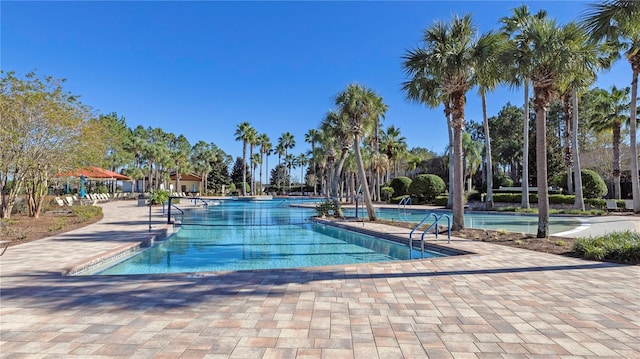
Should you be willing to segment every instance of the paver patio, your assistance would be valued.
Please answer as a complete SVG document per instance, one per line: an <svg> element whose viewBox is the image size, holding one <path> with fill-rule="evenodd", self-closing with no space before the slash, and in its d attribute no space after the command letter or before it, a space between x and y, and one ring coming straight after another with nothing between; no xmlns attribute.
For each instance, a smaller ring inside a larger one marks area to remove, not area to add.
<svg viewBox="0 0 640 359"><path fill-rule="evenodd" d="M64 276L59 273L83 261L149 237L147 209L129 201L104 203L105 218L99 223L62 235L12 247L0 258L0 356L4 358L106 357L145 358L397 358L640 358L640 266L628 266L575 259L453 238L450 246L476 253L458 257L300 269L194 274L129 276ZM156 231L163 227L163 216L154 208L153 226ZM398 231L395 227L371 226L384 231Z"/></svg>

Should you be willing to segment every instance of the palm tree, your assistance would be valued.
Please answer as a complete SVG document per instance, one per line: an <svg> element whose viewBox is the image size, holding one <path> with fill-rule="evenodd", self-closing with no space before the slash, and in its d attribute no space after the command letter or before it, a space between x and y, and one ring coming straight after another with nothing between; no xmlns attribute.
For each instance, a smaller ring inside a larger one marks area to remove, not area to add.
<svg viewBox="0 0 640 359"><path fill-rule="evenodd" d="M567 183L570 184L572 164L575 175L575 197L574 208L581 210L585 209L583 194L580 161L578 146L578 91L584 91L596 80L596 70L609 65L608 59L602 56L606 53L603 48L590 41L585 31L573 22L566 25L563 29L568 38L572 38L574 42L566 43L565 47L571 48L573 57L569 63L568 71L563 72L560 84L560 91L564 93L563 98L566 122L565 126L570 133L566 139L570 144L566 151L566 162L568 166L567 177Z"/></svg>
<svg viewBox="0 0 640 359"><path fill-rule="evenodd" d="M305 142L310 143L311 145L311 155L309 163L311 167L312 165L314 178L317 176L316 169L315 146L318 141L319 137L319 130L311 128L305 135ZM315 197L317 190L316 186L316 182L314 179L313 186L313 191Z"/></svg>
<svg viewBox="0 0 640 359"><path fill-rule="evenodd" d="M628 121L629 103L629 98L630 88L619 89L613 85L610 93L604 90L600 89L595 90L597 94L595 108L589 123L590 127L598 132L612 131L613 165L614 191L614 199L621 199L621 193L620 176L621 172L620 165L620 157L621 129L623 124Z"/></svg>
<svg viewBox="0 0 640 359"><path fill-rule="evenodd" d="M351 134L353 138L353 146L365 203L370 221L375 221L376 217L368 187L366 174L360 148L361 137L363 133L363 128L369 125L386 112L387 106L383 103L382 98L373 91L363 86L352 84L336 97L336 104L340 110L348 119Z"/></svg>
<svg viewBox="0 0 640 359"><path fill-rule="evenodd" d="M285 159L287 158L288 154L288 150L294 148L296 143L295 142L294 136L289 132L285 132L279 137L279 141L278 145L282 147L284 149L284 153ZM289 173L287 173L287 177L285 177L290 179L290 171L291 167L290 165L286 167L288 167Z"/></svg>
<svg viewBox="0 0 640 359"><path fill-rule="evenodd" d="M466 15L461 18L455 16L449 24L439 22L426 29L423 38L423 46L410 51L404 56L405 60L403 66L407 74L412 80L405 84L405 89L411 89L411 82L419 84L419 92L408 91L409 98L417 98L431 104L437 100L444 100L450 105L451 125L453 132L453 175L454 179L453 202L453 221L451 229L455 231L464 228L463 184L462 169L462 132L465 122L465 109L466 93L474 84L474 74L477 64L478 44L483 42L484 35L476 40L476 30L472 23L471 15Z"/></svg>
<svg viewBox="0 0 640 359"><path fill-rule="evenodd" d="M262 164L262 158L260 154L261 153L254 153L251 157L252 174L256 172L257 166ZM252 192L254 195L258 194L258 193L255 188L257 187L257 183L256 179L252 177L253 183L252 188ZM261 186L260 194L262 191L262 181L260 178L260 188Z"/></svg>
<svg viewBox="0 0 640 359"><path fill-rule="evenodd" d="M502 31L510 37L510 41L506 44L505 49L501 56L502 62L506 69L512 71L504 71L509 73L510 78L509 82L513 85L518 85L522 84L524 89L523 138L522 173L522 197L521 208L530 208L529 199L529 123L530 109L529 100L530 76L529 78L532 54L529 44L530 39L526 38L523 34L533 21L545 18L547 15L546 11L542 10L532 16L525 4L517 8L513 9L513 15L510 17L504 17L499 20L503 23Z"/></svg>
<svg viewBox="0 0 640 359"><path fill-rule="evenodd" d="M296 157L292 154L286 154L284 158L285 166L286 164L287 172L286 176L288 183L288 189L290 193L291 191L291 180L290 176L292 167L294 167L295 169L296 163Z"/></svg>
<svg viewBox="0 0 640 359"><path fill-rule="evenodd" d="M246 197L246 175L247 171L246 166L246 156L248 139L250 135L252 128L249 122L241 122L237 127L235 134L235 141L243 141L243 178L242 195Z"/></svg>
<svg viewBox="0 0 640 359"><path fill-rule="evenodd" d="M613 45L618 52L622 52L631 65L632 73L630 111L630 147L632 167L632 189L635 214L640 212L640 191L637 140L637 108L638 76L640 72L640 2L635 0L607 0L601 3L593 4L583 19L583 24L593 39L597 41L604 40Z"/></svg>
<svg viewBox="0 0 640 359"><path fill-rule="evenodd" d="M307 157L304 153L302 153L297 156L296 161L297 166L299 166L301 171L301 175L300 179L301 185L301 192L304 197L304 184L305 182L304 177L304 173L303 171L305 166L309 163L309 159Z"/></svg>
<svg viewBox="0 0 640 359"><path fill-rule="evenodd" d="M262 177L262 165L265 155L267 156L266 161L267 159L267 166L266 171L268 175L268 156L270 153L272 145L269 138L266 133L264 133L257 136L257 143L260 147L260 171L259 176L261 185L263 184Z"/></svg>
<svg viewBox="0 0 640 359"><path fill-rule="evenodd" d="M353 143L349 134L349 123L345 113L333 111L329 111L321 124L321 130L324 135L324 143L332 155L330 165L335 163L336 148L340 147L340 157L335 166L331 166L331 175L329 176L330 184L330 192L329 196L333 198L336 210L336 216L342 217L342 214L339 197L339 191L340 181L344 164L349 151Z"/></svg>
<svg viewBox="0 0 640 359"><path fill-rule="evenodd" d="M463 132L462 137L462 143L464 159L464 167L465 171L469 177L467 185L467 192L471 192L472 188L473 176L479 168L482 161L482 157L481 152L482 148L482 144L478 141L473 140L471 136L468 132Z"/></svg>
<svg viewBox="0 0 640 359"><path fill-rule="evenodd" d="M253 149L258 143L258 134L254 127L250 127L246 134L246 139L250 149L249 154L251 179L252 183L250 185L250 190L252 195L255 195L255 183L256 179L255 172L256 167L253 163L254 157Z"/></svg>
<svg viewBox="0 0 640 359"><path fill-rule="evenodd" d="M393 166L394 177L398 177L398 164L401 158L406 152L407 146L406 141L406 137L401 136L400 128L393 125L390 125L387 130L382 132L382 147L390 161L392 162Z"/></svg>
<svg viewBox="0 0 640 359"><path fill-rule="evenodd" d="M489 34L481 39L484 43L479 43L477 55L478 65L476 72L476 79L482 103L483 123L485 142L486 181L487 187L486 201L491 209L493 207L493 170L491 146L491 141L487 108L486 95L488 91L493 91L504 77L501 73L501 64L498 60L499 58L498 54L503 44L504 37L496 34Z"/></svg>
<svg viewBox="0 0 640 359"><path fill-rule="evenodd" d="M549 234L549 205L548 192L546 115L550 101L556 96L559 83L563 74L571 70L571 62L575 59L572 48L566 45L578 41L579 34L569 27L561 28L557 26L555 20L545 18L536 19L523 31L522 35L527 41L533 54L529 76L533 84L534 94L534 107L536 114L536 159L538 198L538 223L537 238L546 238Z"/></svg>
<svg viewBox="0 0 640 359"><path fill-rule="evenodd" d="M280 167L281 163L282 156L284 156L286 151L286 150L281 142L279 142L276 146L275 151L278 156L278 167ZM282 190L282 183L280 183L280 177L278 177L278 181L277 186L279 192L283 191Z"/></svg>
<svg viewBox="0 0 640 359"><path fill-rule="evenodd" d="M209 144L204 141L200 141L194 145L192 149L191 160L194 169L201 177L201 192L204 194L207 190L207 176L211 169L211 162L215 152L211 149L216 145L212 144Z"/></svg>

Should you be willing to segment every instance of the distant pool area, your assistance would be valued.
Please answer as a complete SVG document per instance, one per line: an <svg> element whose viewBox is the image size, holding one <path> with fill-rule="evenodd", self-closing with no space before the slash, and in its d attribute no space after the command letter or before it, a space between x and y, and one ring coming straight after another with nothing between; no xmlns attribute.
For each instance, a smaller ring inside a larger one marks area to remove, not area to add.
<svg viewBox="0 0 640 359"><path fill-rule="evenodd" d="M464 215L465 228L475 228L491 230L505 230L511 232L515 232L533 234L537 233L538 221L538 217L534 214L522 214L487 212L470 212ZM451 215L451 211L445 210L432 210L404 208L397 209L393 208L377 208L376 215L381 219L418 223L432 212L438 215L447 214ZM562 216L550 216L550 233L553 234L565 232L573 230L582 225L581 221L574 217ZM355 209L350 208L344 211L346 216L355 216ZM359 217L363 216L362 209L359 209ZM426 220L427 224L433 223L433 220ZM366 217L366 210L364 214Z"/></svg>
<svg viewBox="0 0 640 359"><path fill-rule="evenodd" d="M102 275L118 275L208 272L292 268L394 261L445 256L440 253L425 250L424 257L419 249L411 249L406 245L327 225L309 222L309 218L316 214L313 208L290 207L281 201L225 201L219 205L186 211L180 229L166 240L108 268L92 273Z"/></svg>

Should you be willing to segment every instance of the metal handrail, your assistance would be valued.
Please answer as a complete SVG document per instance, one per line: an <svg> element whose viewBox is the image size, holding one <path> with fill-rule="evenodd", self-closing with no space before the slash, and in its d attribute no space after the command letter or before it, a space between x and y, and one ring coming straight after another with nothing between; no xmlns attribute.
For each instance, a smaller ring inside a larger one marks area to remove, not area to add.
<svg viewBox="0 0 640 359"><path fill-rule="evenodd" d="M406 206L407 204L412 205L412 199L409 195L409 197L405 197L399 201L398 206L398 210L399 210L401 205L403 205L403 209L406 209Z"/></svg>
<svg viewBox="0 0 640 359"><path fill-rule="evenodd" d="M171 209L172 207L180 211L182 215L181 222L183 221L184 217L184 211L171 202L173 198L180 198L178 197L174 197L170 196L168 200L167 213L167 224L173 224L173 222L171 220Z"/></svg>
<svg viewBox="0 0 640 359"><path fill-rule="evenodd" d="M413 247L412 242L412 235L428 218L434 217L434 222L427 228L423 232L420 239L421 243L421 256L424 257L424 237L426 233L435 227L435 234L436 240L438 237L438 222L444 218L448 219L447 220L447 231L448 243L450 243L451 231L451 218L448 214L444 214L438 217L437 213L430 213L422 219L412 230L409 235L410 259L412 259L412 255L411 255Z"/></svg>
<svg viewBox="0 0 640 359"><path fill-rule="evenodd" d="M435 222L424 231L421 236L421 241L424 241L424 237L427 232L432 228L435 226L436 227L435 234L436 240L438 237L438 227L437 229L438 221L440 220L444 217L446 217L447 221L447 229L448 243L450 243L450 238L451 228L450 230L451 224L451 218L448 214L444 214L439 217L436 216L436 218Z"/></svg>

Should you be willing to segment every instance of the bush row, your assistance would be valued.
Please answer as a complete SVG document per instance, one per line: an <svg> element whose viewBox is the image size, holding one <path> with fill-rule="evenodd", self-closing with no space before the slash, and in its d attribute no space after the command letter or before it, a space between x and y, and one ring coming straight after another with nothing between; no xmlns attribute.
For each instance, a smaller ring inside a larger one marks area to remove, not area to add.
<svg viewBox="0 0 640 359"><path fill-rule="evenodd" d="M599 260L613 261L632 264L640 264L640 233L629 231L617 232L609 233L599 237L579 238L574 245L574 251L583 258Z"/></svg>

